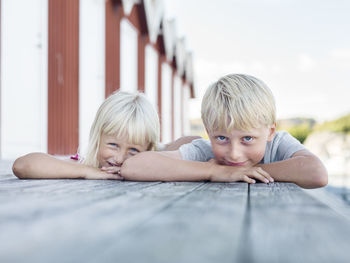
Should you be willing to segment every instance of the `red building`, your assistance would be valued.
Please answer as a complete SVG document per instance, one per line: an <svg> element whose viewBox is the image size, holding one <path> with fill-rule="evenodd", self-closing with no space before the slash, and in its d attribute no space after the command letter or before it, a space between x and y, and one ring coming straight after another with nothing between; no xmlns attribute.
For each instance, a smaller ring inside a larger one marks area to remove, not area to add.
<svg viewBox="0 0 350 263"><path fill-rule="evenodd" d="M1 8L1 120L1 142L0 146L2 158L13 158L28 152L39 151L62 155L75 153L78 147L86 147L90 126L98 107L106 96L119 89L129 91L139 90L145 93L160 114L162 142L168 142L185 134L189 123L184 113L188 99L194 97L193 80L192 57L185 49L183 39L179 39L176 34L174 21L164 19L163 2L159 0L126 0L122 1L106 0L42 0L22 1L0 0Z"/></svg>

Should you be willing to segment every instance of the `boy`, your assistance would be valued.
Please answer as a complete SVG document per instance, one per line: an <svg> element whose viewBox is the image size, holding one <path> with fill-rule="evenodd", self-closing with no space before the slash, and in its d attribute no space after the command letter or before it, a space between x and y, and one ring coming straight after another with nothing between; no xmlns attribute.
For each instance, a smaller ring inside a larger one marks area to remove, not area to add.
<svg viewBox="0 0 350 263"><path fill-rule="evenodd" d="M209 87L204 96L201 109L202 119L210 140L199 139L182 146L177 151L159 152L143 152L132 158L126 160L118 172L127 180L159 181L197 181L206 180L222 182L244 181L250 183L255 183L256 179L266 183L275 181L292 182L304 188L324 187L328 181L327 171L319 159L309 151L293 137L286 132L276 132L275 102L272 93L264 83L256 78L248 75L231 74L223 77ZM117 172L110 169L110 173Z"/></svg>

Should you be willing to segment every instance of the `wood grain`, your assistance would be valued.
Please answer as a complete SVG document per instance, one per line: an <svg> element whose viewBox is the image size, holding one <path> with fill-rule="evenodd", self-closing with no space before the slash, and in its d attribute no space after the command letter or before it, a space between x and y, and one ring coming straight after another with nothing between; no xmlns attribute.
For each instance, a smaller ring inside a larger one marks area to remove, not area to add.
<svg viewBox="0 0 350 263"><path fill-rule="evenodd" d="M250 185L242 183L174 182L167 183L157 182L126 182L102 180L18 180L11 172L11 163L0 162L0 262L270 262L348 262L347 250L350 246L350 232L349 207L331 195L325 194L324 189L314 191L304 190L293 184L286 183L260 184Z"/></svg>

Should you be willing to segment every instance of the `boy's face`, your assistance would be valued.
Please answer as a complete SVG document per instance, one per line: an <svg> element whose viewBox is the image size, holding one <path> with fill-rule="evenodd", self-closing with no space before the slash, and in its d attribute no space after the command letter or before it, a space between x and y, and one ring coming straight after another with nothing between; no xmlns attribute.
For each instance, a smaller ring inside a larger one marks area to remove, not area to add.
<svg viewBox="0 0 350 263"><path fill-rule="evenodd" d="M213 131L208 133L212 145L212 149L217 162L220 164L239 167L251 167L259 163L263 159L267 142L273 140L276 125L275 124L270 127L255 128L248 131L242 131L234 128L232 132Z"/></svg>

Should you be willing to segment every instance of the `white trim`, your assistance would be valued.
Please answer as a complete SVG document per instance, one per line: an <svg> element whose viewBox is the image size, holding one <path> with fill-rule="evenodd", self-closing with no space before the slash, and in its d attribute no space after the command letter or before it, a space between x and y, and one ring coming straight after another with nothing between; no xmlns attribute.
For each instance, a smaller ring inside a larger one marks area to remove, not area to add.
<svg viewBox="0 0 350 263"><path fill-rule="evenodd" d="M181 108L181 103L182 81L180 77L176 74L174 78L174 138L175 140L182 136L182 127Z"/></svg>
<svg viewBox="0 0 350 263"><path fill-rule="evenodd" d="M172 138L172 92L171 88L172 80L172 69L168 63L163 63L162 66L162 104L161 117L160 115L162 125L161 129L162 137L162 141L163 143L167 143L171 142Z"/></svg>
<svg viewBox="0 0 350 263"><path fill-rule="evenodd" d="M185 39L183 38L179 38L176 42L175 52L176 58L176 62L178 74L181 76L183 75L185 68L185 58L186 54L185 47Z"/></svg>
<svg viewBox="0 0 350 263"><path fill-rule="evenodd" d="M159 57L158 53L152 46L148 44L145 48L145 94L148 98L151 103L155 108L156 109L158 109L158 63Z"/></svg>
<svg viewBox="0 0 350 263"><path fill-rule="evenodd" d="M80 27L79 36L80 41L79 42L79 150L82 154L86 152L88 142L90 129L99 106L104 101L105 93L105 1L85 0L80 2L80 7L79 23Z"/></svg>
<svg viewBox="0 0 350 263"><path fill-rule="evenodd" d="M142 1L140 0L122 0L122 4L125 15L130 15L131 12L133 7L136 4L138 4Z"/></svg>
<svg viewBox="0 0 350 263"><path fill-rule="evenodd" d="M190 125L189 111L190 111L189 107L190 93L190 88L188 84L184 84L186 85L183 85L182 90L184 92L183 101L183 114L182 118L183 122L183 133L185 136L191 134Z"/></svg>
<svg viewBox="0 0 350 263"><path fill-rule="evenodd" d="M150 39L151 43L155 43L157 39L157 37L160 31L160 26L164 12L163 0L143 0L144 4L146 16L147 25Z"/></svg>
<svg viewBox="0 0 350 263"><path fill-rule="evenodd" d="M188 83L192 84L193 82L193 57L191 52L187 52L185 62L186 81Z"/></svg>
<svg viewBox="0 0 350 263"><path fill-rule="evenodd" d="M123 18L120 23L120 89L126 91L132 92L137 90L138 86L138 32L136 28L132 25L128 19Z"/></svg>
<svg viewBox="0 0 350 263"><path fill-rule="evenodd" d="M171 20L163 20L163 35L166 54L166 57L169 62L172 62L174 55L175 47L176 33L176 29L175 20L173 19Z"/></svg>

